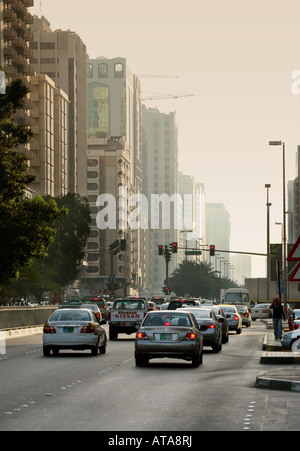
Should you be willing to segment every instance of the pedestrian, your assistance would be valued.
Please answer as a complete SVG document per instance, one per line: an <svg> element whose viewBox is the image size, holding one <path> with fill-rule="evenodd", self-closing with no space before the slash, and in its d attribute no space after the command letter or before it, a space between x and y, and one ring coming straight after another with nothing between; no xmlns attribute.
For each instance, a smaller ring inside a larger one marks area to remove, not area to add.
<svg viewBox="0 0 300 451"><path fill-rule="evenodd" d="M275 340L280 340L282 337L282 319L286 320L285 319L284 310L279 299L278 298L274 298L272 303L270 307L273 311L273 323Z"/></svg>

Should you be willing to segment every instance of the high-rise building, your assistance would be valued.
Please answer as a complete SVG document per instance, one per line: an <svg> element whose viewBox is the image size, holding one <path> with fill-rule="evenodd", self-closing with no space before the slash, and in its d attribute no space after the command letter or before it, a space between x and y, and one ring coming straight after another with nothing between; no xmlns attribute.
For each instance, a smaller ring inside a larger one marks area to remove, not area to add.
<svg viewBox="0 0 300 451"><path fill-rule="evenodd" d="M206 234L205 205L205 192L204 185L197 182L195 178L180 172L179 175L179 191L182 198L182 213L183 217L182 222L182 229L180 235L180 245L179 247L183 249L187 247L196 250L201 248L202 255L194 256L189 256L188 259L198 262L207 260ZM185 258L184 253L181 251L181 259Z"/></svg>
<svg viewBox="0 0 300 451"><path fill-rule="evenodd" d="M166 279L166 259L158 255L158 245L168 246L173 242L179 242L179 232L181 228L181 198L179 193L178 176L178 134L176 116L174 112L168 114L162 113L157 108L147 108L143 105L143 193L148 200L148 204L151 205L151 199L158 195L161 199L165 198L167 204L161 203L159 209L151 209L150 213L146 244L146 258L148 271L147 290L155 294L162 294L162 288ZM169 276L177 265L179 254L174 254L169 265Z"/></svg>
<svg viewBox="0 0 300 451"><path fill-rule="evenodd" d="M49 23L44 17L40 18L34 15L34 22L31 26L35 40L30 44L34 54L30 62L38 74L47 74L55 83L56 88L63 90L68 96L69 102L68 129L68 191L86 195L87 178L86 177L86 63L87 59L86 46L75 32L58 30L52 31Z"/></svg>
<svg viewBox="0 0 300 451"><path fill-rule="evenodd" d="M230 214L222 203L206 203L206 237L208 245L215 245L215 249L217 250L230 251ZM214 269L219 272L220 276L224 277L228 277L230 265L230 254L226 252L223 252L219 254L216 251L215 256L210 258L209 263L211 263Z"/></svg>
<svg viewBox="0 0 300 451"><path fill-rule="evenodd" d="M87 137L88 195L92 216L92 229L87 245L87 265L82 275L82 294L100 294L109 288L109 276L113 275L119 288L117 292L121 295L137 293L137 289L142 289L144 281L144 230L140 227L134 229L130 227L128 221L131 209L128 201L133 195L138 196L142 193L141 127L141 93L139 80L131 71L125 59L119 58L109 59L103 58L92 59L87 62ZM108 195L116 207L110 227L101 229L98 219L103 205L96 205L99 196ZM110 245L121 239L126 239L126 251L119 252L111 257L108 252Z"/></svg>

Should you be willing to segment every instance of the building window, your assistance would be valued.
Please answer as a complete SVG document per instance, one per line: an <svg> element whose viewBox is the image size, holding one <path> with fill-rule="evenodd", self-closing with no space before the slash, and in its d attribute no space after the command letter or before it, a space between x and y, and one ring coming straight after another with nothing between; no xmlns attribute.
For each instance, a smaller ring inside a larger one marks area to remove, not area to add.
<svg viewBox="0 0 300 451"><path fill-rule="evenodd" d="M106 63L100 63L98 66L98 77L101 78L107 78L108 76L108 67Z"/></svg>
<svg viewBox="0 0 300 451"><path fill-rule="evenodd" d="M123 78L124 76L124 65L121 63L117 63L116 65L115 63L114 70L114 74L115 78Z"/></svg>
<svg viewBox="0 0 300 451"><path fill-rule="evenodd" d="M87 78L93 78L93 65L89 63L87 65Z"/></svg>
<svg viewBox="0 0 300 451"><path fill-rule="evenodd" d="M109 117L110 113L109 96L110 95L109 86L103 84L97 83L88 84L87 91L87 99L88 121L88 137L105 137L109 136Z"/></svg>

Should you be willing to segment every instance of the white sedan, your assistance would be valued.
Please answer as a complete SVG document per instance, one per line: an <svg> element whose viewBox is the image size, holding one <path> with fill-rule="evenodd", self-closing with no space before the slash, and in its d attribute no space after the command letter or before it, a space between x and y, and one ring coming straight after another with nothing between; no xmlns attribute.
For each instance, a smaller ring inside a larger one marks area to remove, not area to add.
<svg viewBox="0 0 300 451"><path fill-rule="evenodd" d="M263 319L272 318L272 311L270 308L271 303L263 304L257 304L252 308L251 309L251 316L253 321L255 321L257 319Z"/></svg>
<svg viewBox="0 0 300 451"><path fill-rule="evenodd" d="M98 355L98 348L101 354L106 352L106 347L107 339L105 330L100 326L107 323L105 320L99 320L93 311L88 309L82 309L68 308L66 309L60 309L55 311L44 326L43 333L43 350L44 356L50 356L51 349L54 355L57 355L60 349L84 350L89 348L94 356Z"/></svg>

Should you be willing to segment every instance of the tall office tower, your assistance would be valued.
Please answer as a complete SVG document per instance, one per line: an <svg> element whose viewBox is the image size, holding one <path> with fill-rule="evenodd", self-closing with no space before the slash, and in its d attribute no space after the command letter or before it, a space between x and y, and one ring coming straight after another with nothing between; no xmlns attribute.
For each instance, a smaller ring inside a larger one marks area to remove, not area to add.
<svg viewBox="0 0 300 451"><path fill-rule="evenodd" d="M116 282L119 287L118 294L134 294L143 287L144 279L144 232L142 227L133 228L128 221L131 210L129 199L134 195L140 195L142 190L141 131L141 98L140 83L137 77L131 72L125 58L119 58L109 59L100 58L88 60L87 77L87 129L88 143L87 147L88 183L88 197L92 214L92 230L87 244L88 264L82 276L83 282L82 294L100 294L109 288L109 275L115 276ZM111 195L110 199L115 202L116 208L113 220L109 227L101 229L101 225L96 221L104 205L98 207L96 203L98 196ZM119 252L113 256L108 255L109 246L120 239L126 239L126 251Z"/></svg>
<svg viewBox="0 0 300 451"><path fill-rule="evenodd" d="M167 275L165 258L158 255L158 245L169 246L170 243L179 241L179 233L181 229L181 225L180 221L182 204L177 200L180 199L178 181L178 135L176 117L174 112L167 114L159 112L156 108L147 108L143 106L143 194L147 197L149 206L151 203L151 199L155 199L157 195L162 199L165 197L167 204L161 203L159 210L151 208L149 219L149 226L147 236L146 255L148 272L147 289L154 294L162 294L162 289ZM169 276L173 272L179 260L177 254L174 253L169 265ZM168 200L172 200L172 195L175 202L169 202L170 208L168 206Z"/></svg>
<svg viewBox="0 0 300 451"><path fill-rule="evenodd" d="M230 215L223 204L219 203L206 203L206 233L207 243L210 245L215 245L216 250L230 251ZM230 254L226 252L219 253L216 251L215 257L211 257L209 260L215 270L219 272L220 276L229 278L230 270L229 272L230 264Z"/></svg>
<svg viewBox="0 0 300 451"><path fill-rule="evenodd" d="M179 191L182 198L183 205L182 210L183 219L182 220L182 229L180 232L180 248L201 249L202 255L193 256L189 256L187 260L193 260L197 262L206 261L208 256L206 249L208 250L206 246L206 229L205 224L206 220L205 215L205 194L204 185L197 182L195 178L180 172L179 175ZM181 251L181 261L185 258L183 250Z"/></svg>
<svg viewBox="0 0 300 451"><path fill-rule="evenodd" d="M28 11L28 7L33 6L33 0L0 0L0 63L7 75L8 83L14 79L18 78L22 78L29 91L33 89L30 83L29 76L34 74L34 70L30 63L30 58L32 55L32 51L28 44L33 40L33 34L29 28L33 21L33 17ZM17 121L31 127L34 122L30 116L30 110L33 106L28 97L25 102L25 109L17 111L15 115ZM29 161L34 158L34 154L30 148L30 143L23 146L19 146L19 150L27 157ZM35 174L32 168L28 172Z"/></svg>
<svg viewBox="0 0 300 451"><path fill-rule="evenodd" d="M34 52L34 55L30 62L38 74L46 74L55 82L55 86L63 91L68 95L69 101L68 132L68 191L86 195L87 180L86 175L86 70L87 53L85 45L80 38L75 32L58 30L52 31L49 23L44 17L40 18L34 15L34 22L31 26L34 36L34 41L30 45Z"/></svg>
<svg viewBox="0 0 300 451"><path fill-rule="evenodd" d="M36 170L37 176L37 180L30 186L34 191L42 195L59 196L68 194L68 176L67 172L68 152L68 96L60 89L56 88L54 81L44 74L31 77L31 83L34 89L30 97L34 105L32 112L32 116L35 120L35 125L31 128L35 136L30 148L35 152L35 159L31 162L31 166Z"/></svg>

